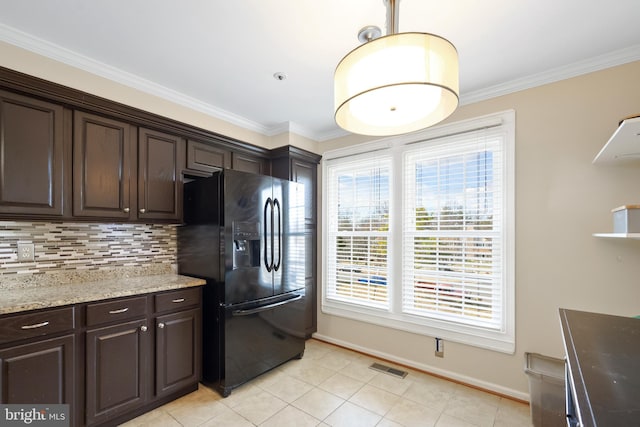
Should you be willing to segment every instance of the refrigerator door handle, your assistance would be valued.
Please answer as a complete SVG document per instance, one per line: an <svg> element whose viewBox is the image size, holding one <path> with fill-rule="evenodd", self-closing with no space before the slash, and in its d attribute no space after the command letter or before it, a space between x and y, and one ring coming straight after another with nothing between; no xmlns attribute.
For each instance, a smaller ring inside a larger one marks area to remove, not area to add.
<svg viewBox="0 0 640 427"><path fill-rule="evenodd" d="M273 269L273 242L271 242L271 260L268 259L269 254L269 237L272 241L273 217L273 203L271 198L269 197L265 203L263 212L264 228L264 262L266 270L270 273ZM270 212L271 214L268 222L267 212L271 206ZM271 234L269 231L268 223L271 225Z"/></svg>
<svg viewBox="0 0 640 427"><path fill-rule="evenodd" d="M281 211L281 207L280 203L278 199L274 199L273 206L274 204L274 208L277 208L277 234L275 234L275 239L277 239L278 246L277 255L277 260L273 268L277 272L279 269L281 264L282 248L282 224Z"/></svg>
<svg viewBox="0 0 640 427"><path fill-rule="evenodd" d="M265 311L267 311L276 307L280 306L300 300L304 296L300 295L296 295L298 296L285 300L251 309L245 310L236 310L232 311L232 316L246 316Z"/></svg>

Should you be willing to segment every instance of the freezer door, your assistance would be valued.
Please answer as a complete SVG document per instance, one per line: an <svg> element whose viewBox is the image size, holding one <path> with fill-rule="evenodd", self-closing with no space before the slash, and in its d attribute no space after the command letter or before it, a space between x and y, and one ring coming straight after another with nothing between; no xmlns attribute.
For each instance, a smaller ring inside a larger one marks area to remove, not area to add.
<svg viewBox="0 0 640 427"><path fill-rule="evenodd" d="M304 213L304 185L284 180L274 179L273 187L275 228L274 233L275 248L274 291L276 295L305 287L304 286L305 270Z"/></svg>
<svg viewBox="0 0 640 427"><path fill-rule="evenodd" d="M270 265L272 248L269 236L271 232L272 178L253 174L230 170L224 170L224 225L225 287L225 304L233 304L272 296L274 292Z"/></svg>
<svg viewBox="0 0 640 427"><path fill-rule="evenodd" d="M223 396L227 396L232 389L296 357L301 358L305 348L304 321L305 299L304 288L300 291L263 300L234 306L225 306L220 308L224 323L224 357L219 386Z"/></svg>

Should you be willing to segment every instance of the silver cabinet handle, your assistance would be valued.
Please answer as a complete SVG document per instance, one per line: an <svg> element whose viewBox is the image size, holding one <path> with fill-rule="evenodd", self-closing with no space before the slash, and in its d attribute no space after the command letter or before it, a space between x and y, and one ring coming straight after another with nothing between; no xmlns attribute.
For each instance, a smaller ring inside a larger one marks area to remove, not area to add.
<svg viewBox="0 0 640 427"><path fill-rule="evenodd" d="M26 330L40 328L49 325L49 321L45 321L40 323L29 325L25 325L21 326L21 329Z"/></svg>
<svg viewBox="0 0 640 427"><path fill-rule="evenodd" d="M142 332L146 332L148 328L146 328L148 327L144 325L140 327L140 329Z"/></svg>
<svg viewBox="0 0 640 427"><path fill-rule="evenodd" d="M118 314L126 312L130 308L126 307L125 308L114 310L109 311L109 314Z"/></svg>
<svg viewBox="0 0 640 427"><path fill-rule="evenodd" d="M165 324L163 323L159 323L158 326L158 328L163 329L165 326Z"/></svg>
<svg viewBox="0 0 640 427"><path fill-rule="evenodd" d="M130 208L128 207L124 208L123 211L124 213L128 213L130 212Z"/></svg>
<svg viewBox="0 0 640 427"><path fill-rule="evenodd" d="M142 208L138 211L143 214L146 212L146 209L144 208Z"/></svg>
<svg viewBox="0 0 640 427"><path fill-rule="evenodd" d="M185 298L179 298L178 299L174 299L173 298L172 303L181 303L185 301Z"/></svg>

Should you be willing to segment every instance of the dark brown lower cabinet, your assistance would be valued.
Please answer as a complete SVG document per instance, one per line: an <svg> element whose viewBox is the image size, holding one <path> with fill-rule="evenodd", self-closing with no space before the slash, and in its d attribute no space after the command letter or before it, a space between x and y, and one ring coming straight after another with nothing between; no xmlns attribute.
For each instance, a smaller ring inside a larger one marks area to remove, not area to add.
<svg viewBox="0 0 640 427"><path fill-rule="evenodd" d="M67 335L62 337L47 339L28 344L14 346L0 350L0 404L72 404L74 393L74 351L75 335Z"/></svg>
<svg viewBox="0 0 640 427"><path fill-rule="evenodd" d="M87 425L97 424L142 406L147 403L148 397L150 334L147 328L147 319L142 319L121 324L88 330L86 336L86 419Z"/></svg>
<svg viewBox="0 0 640 427"><path fill-rule="evenodd" d="M86 307L86 355L85 382L86 386L85 421L87 426L119 424L197 388L201 369L201 290L197 287L89 303Z"/></svg>
<svg viewBox="0 0 640 427"><path fill-rule="evenodd" d="M197 389L201 374L202 306L200 287L182 289L83 303L65 307L30 311L0 316L0 404L70 404L71 427L117 425Z"/></svg>
<svg viewBox="0 0 640 427"><path fill-rule="evenodd" d="M195 309L162 316L156 318L156 381L155 388L156 398L168 395L190 384L197 383L200 377L201 341L201 313L199 309Z"/></svg>

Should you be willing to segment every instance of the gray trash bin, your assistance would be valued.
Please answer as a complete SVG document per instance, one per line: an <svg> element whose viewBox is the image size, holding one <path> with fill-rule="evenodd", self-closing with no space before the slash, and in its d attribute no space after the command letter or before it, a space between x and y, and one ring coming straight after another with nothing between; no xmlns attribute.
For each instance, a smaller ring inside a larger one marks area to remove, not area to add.
<svg viewBox="0 0 640 427"><path fill-rule="evenodd" d="M565 364L564 360L550 357L534 353L525 353L525 371L529 378L530 405L531 417L533 426L538 427L564 427L567 425L565 411Z"/></svg>

